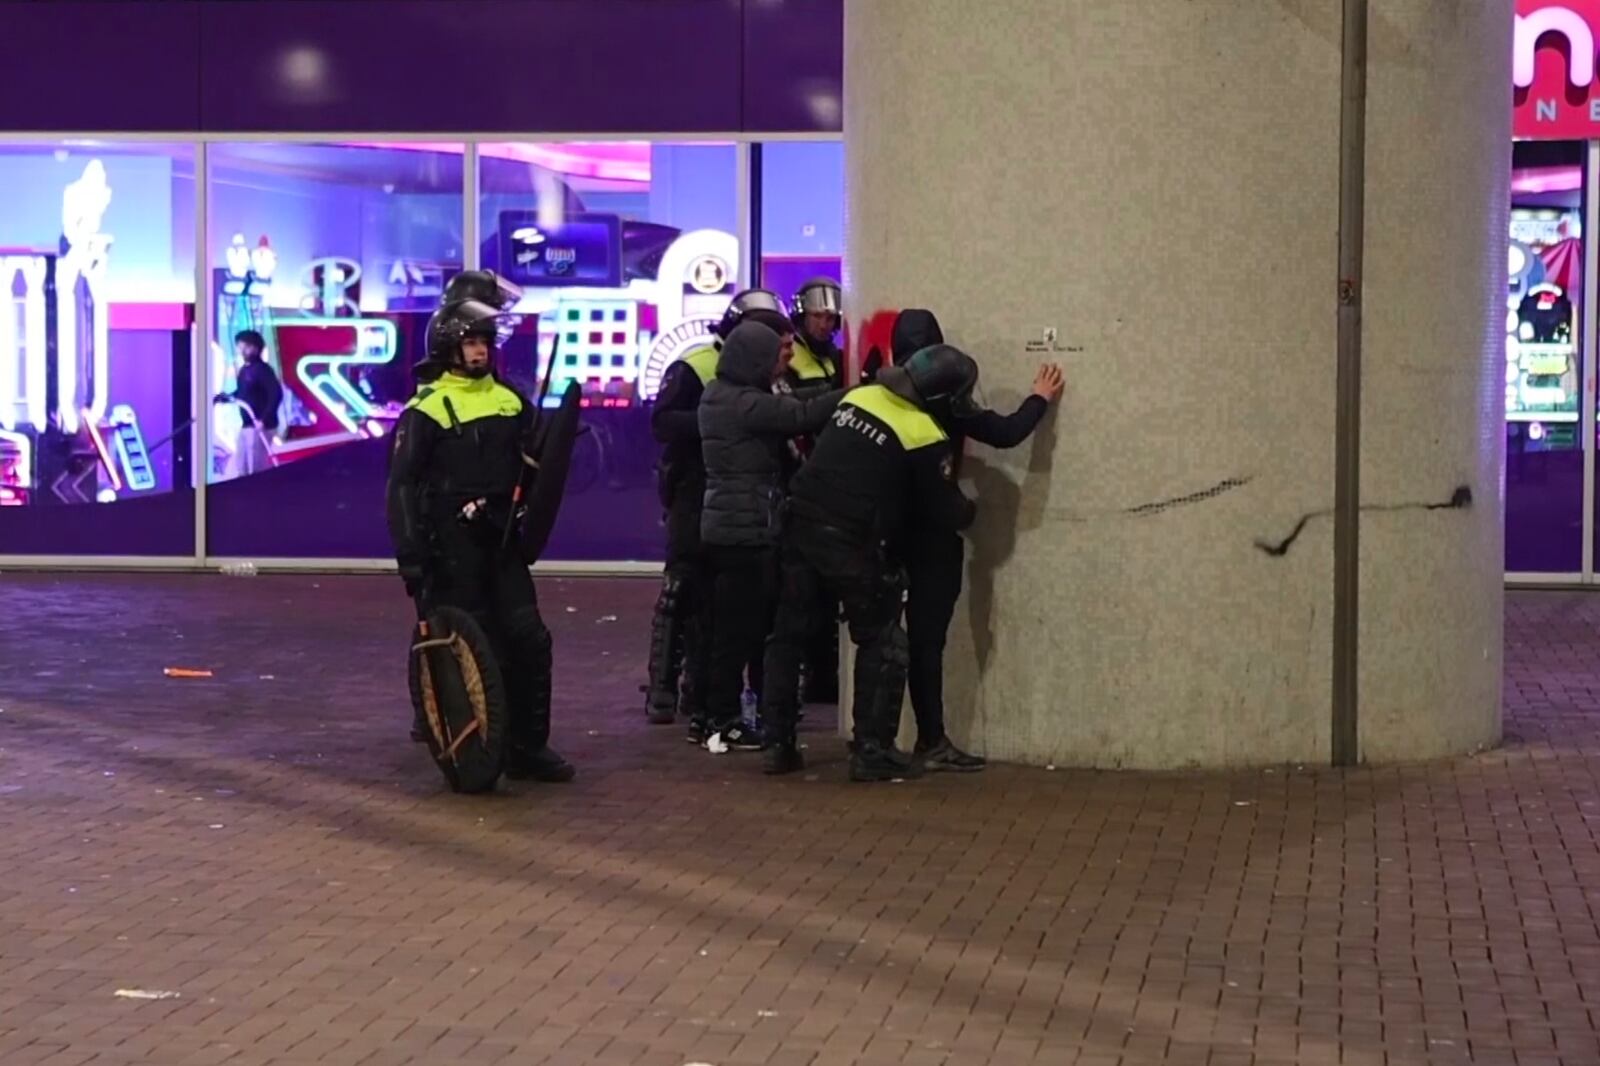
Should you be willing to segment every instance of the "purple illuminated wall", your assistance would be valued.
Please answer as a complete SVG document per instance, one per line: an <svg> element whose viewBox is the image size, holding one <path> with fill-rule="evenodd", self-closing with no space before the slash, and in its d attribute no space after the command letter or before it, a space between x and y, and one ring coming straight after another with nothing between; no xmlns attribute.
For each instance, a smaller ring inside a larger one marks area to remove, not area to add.
<svg viewBox="0 0 1600 1066"><path fill-rule="evenodd" d="M389 442L380 438L344 445L332 451L241 479L209 486L207 504L207 531L214 555L286 558L383 558L392 551L385 526L383 497ZM629 462L629 455L654 454L646 420L630 409L589 409L583 416L589 431L579 439L560 516L544 558L552 560L660 560L663 556L663 537L651 463Z"/></svg>
<svg viewBox="0 0 1600 1066"><path fill-rule="evenodd" d="M261 0L224 4L205 0L0 0L0 67L9 85L38 87L38 91L0 94L0 128L15 131L484 132L838 132L841 128L843 0ZM461 87L466 63L472 69L470 90Z"/></svg>
<svg viewBox="0 0 1600 1066"><path fill-rule="evenodd" d="M135 18L123 0L0 0L0 63L9 84L35 86L38 92L0 94L0 130L49 132L481 133L835 133L841 130L843 0L250 0L140 0ZM375 442L210 489L208 518L213 544L244 555L379 556L388 553L375 487L382 484L383 446ZM609 432L592 434L575 462L575 479L549 555L556 558L659 558L660 534L649 464L616 462L626 452L655 453L649 439L634 440L639 418L595 410L591 418ZM0 553L183 555L193 552L193 493L182 488L92 509L39 507L0 518ZM140 406L164 423L182 414L159 397L165 374L138 382ZM159 360L161 340L155 335L125 341L118 349L142 365ZM173 240L189 244L191 212L174 203ZM189 478L158 457L161 489ZM227 193L218 189L212 211L227 214ZM597 65L589 58L601 49L613 60ZM470 92L460 83L470 56Z"/></svg>

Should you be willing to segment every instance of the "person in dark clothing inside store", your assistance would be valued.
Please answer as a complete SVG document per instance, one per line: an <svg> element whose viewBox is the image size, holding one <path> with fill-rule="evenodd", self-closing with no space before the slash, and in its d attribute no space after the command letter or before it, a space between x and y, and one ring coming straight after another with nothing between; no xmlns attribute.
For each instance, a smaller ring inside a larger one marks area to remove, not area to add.
<svg viewBox="0 0 1600 1066"><path fill-rule="evenodd" d="M978 771L985 767L985 759L962 751L951 742L945 730L942 665L947 634L962 587L964 540L955 530L932 526L916 530L900 548L908 573L909 588L906 609L906 626L910 644L909 690L917 728L916 753L929 771ZM1032 394L1009 416L976 406L951 414L944 428L950 436L953 461L958 474L964 437L995 448L1013 448L1027 439L1062 392L1063 380L1059 366L1044 363L1035 376ZM891 343L894 366L905 366L917 352L943 343L943 335L936 317L928 310L906 309L895 320Z"/></svg>
<svg viewBox="0 0 1600 1066"><path fill-rule="evenodd" d="M711 733L732 749L753 750L761 748L761 737L742 724L740 699L744 666L760 653L776 597L776 555L787 446L791 438L821 430L844 391L832 390L805 397L771 391L788 358L793 337L754 320L742 322L728 336L719 355L715 377L706 387L697 412L706 481L700 534L713 574L712 632L706 709Z"/></svg>
<svg viewBox="0 0 1600 1066"><path fill-rule="evenodd" d="M386 494L388 527L406 594L427 608L449 604L471 613L491 640L506 688L509 710L505 767L507 777L559 783L573 779L574 767L549 747L552 651L551 635L541 616L527 562L517 549L502 546L533 425L533 404L494 375L493 354L503 312L514 298L510 291L491 305L472 298L446 303L428 324L428 358L414 370L420 386L395 426Z"/></svg>
<svg viewBox="0 0 1600 1066"><path fill-rule="evenodd" d="M240 362L234 391L217 394L213 402L236 402L240 407L242 425L234 451L228 458L224 476L229 479L255 473L271 466L269 438L279 427L279 410L283 397L283 389L276 373L263 357L265 342L261 334L253 330L244 330L235 335L235 350Z"/></svg>
<svg viewBox="0 0 1600 1066"><path fill-rule="evenodd" d="M759 322L780 333L789 329L781 300L769 290L753 289L735 294L714 332L716 340L692 350L666 368L651 414L651 432L663 448L658 474L661 502L666 514L666 557L662 585L653 617L646 692L646 713L651 723L672 724L681 708L691 720L690 740L703 741L709 729L705 711L712 584L699 533L706 481L697 411L706 386L714 377L724 340L746 319Z"/></svg>
<svg viewBox="0 0 1600 1066"><path fill-rule="evenodd" d="M781 551L781 595L766 662L767 774L791 773L804 768L796 737L799 668L816 601L824 595L841 601L856 654L850 777L858 782L919 776L921 765L894 746L909 661L907 636L900 623L904 578L890 548L918 535L953 534L970 525L977 509L954 482L954 455L945 425L972 412L978 369L972 359L952 346L940 345L919 350L904 366L883 369L876 383L850 390L819 437L809 459L793 479Z"/></svg>

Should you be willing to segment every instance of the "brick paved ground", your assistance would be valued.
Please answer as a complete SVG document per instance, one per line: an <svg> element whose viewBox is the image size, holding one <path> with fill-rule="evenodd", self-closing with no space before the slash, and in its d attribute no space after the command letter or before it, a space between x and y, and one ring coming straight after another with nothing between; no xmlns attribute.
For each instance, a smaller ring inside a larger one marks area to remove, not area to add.
<svg viewBox="0 0 1600 1066"><path fill-rule="evenodd" d="M699 754L637 713L638 665L652 589L647 582L543 582L542 593L557 636L557 735L582 772L573 786L521 786L491 798L451 797L406 732L402 671L406 610L391 579L3 575L0 594L7 622L0 677L0 1066L102 1064L712 1063L1096 1064L1600 1063L1600 844L1600 597L1516 594L1509 607L1508 745L1502 751L1444 764L1343 774L1312 770L1145 776L997 769L983 776L868 788L844 785L840 746L817 734L805 779L764 780L749 757ZM214 680L166 680L166 665L213 668ZM118 998L118 990L178 993L165 1001Z"/></svg>

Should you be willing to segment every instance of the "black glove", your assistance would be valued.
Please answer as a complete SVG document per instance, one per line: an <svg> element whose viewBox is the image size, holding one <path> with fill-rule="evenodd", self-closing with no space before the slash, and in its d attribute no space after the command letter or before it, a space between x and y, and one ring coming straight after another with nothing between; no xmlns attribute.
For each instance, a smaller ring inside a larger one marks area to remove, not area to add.
<svg viewBox="0 0 1600 1066"><path fill-rule="evenodd" d="M429 582L429 576L425 567L418 565L410 565L402 564L399 569L400 576L404 584L407 596L420 604L426 593Z"/></svg>
<svg viewBox="0 0 1600 1066"><path fill-rule="evenodd" d="M870 351L864 362L861 375L861 382L869 384L874 382L879 371L884 363L882 352L876 345Z"/></svg>

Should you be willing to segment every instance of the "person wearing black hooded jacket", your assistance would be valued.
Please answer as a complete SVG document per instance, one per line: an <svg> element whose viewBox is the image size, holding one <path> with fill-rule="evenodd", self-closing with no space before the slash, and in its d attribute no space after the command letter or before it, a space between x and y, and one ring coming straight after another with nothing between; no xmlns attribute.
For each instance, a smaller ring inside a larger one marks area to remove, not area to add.
<svg viewBox="0 0 1600 1066"><path fill-rule="evenodd" d="M947 634L962 587L964 540L956 531L932 526L921 528L901 546L909 583L905 620L910 646L908 683L917 729L915 752L928 771L979 771L987 764L983 758L962 751L951 742L945 730L942 665ZM1062 376L1058 367L1045 363L1035 377L1032 394L1009 416L982 407L956 413L947 422L957 472L965 437L995 448L1013 448L1027 439L1062 392ZM920 350L943 344L943 333L933 313L922 308L901 311L893 327L891 343L894 366L903 367Z"/></svg>
<svg viewBox="0 0 1600 1066"><path fill-rule="evenodd" d="M681 708L690 720L692 741L705 739L712 583L699 532L706 481L697 411L706 386L714 378L724 339L745 320L757 321L783 334L793 328L777 295L765 289L747 289L735 295L713 332L716 340L692 350L666 368L651 414L652 434L663 446L658 478L667 534L663 581L652 622L645 709L652 724L672 724ZM759 663L751 662L751 675L759 680Z"/></svg>
<svg viewBox="0 0 1600 1066"><path fill-rule="evenodd" d="M784 493L784 470L789 439L821 430L844 391L833 390L804 397L772 392L773 383L782 371L793 340L754 320L741 323L728 335L719 354L715 377L705 388L697 413L706 483L701 518L701 538L712 573L711 641L706 704L709 730L731 748L756 750L762 741L741 724L742 675L745 665L761 652L776 600L776 551Z"/></svg>

